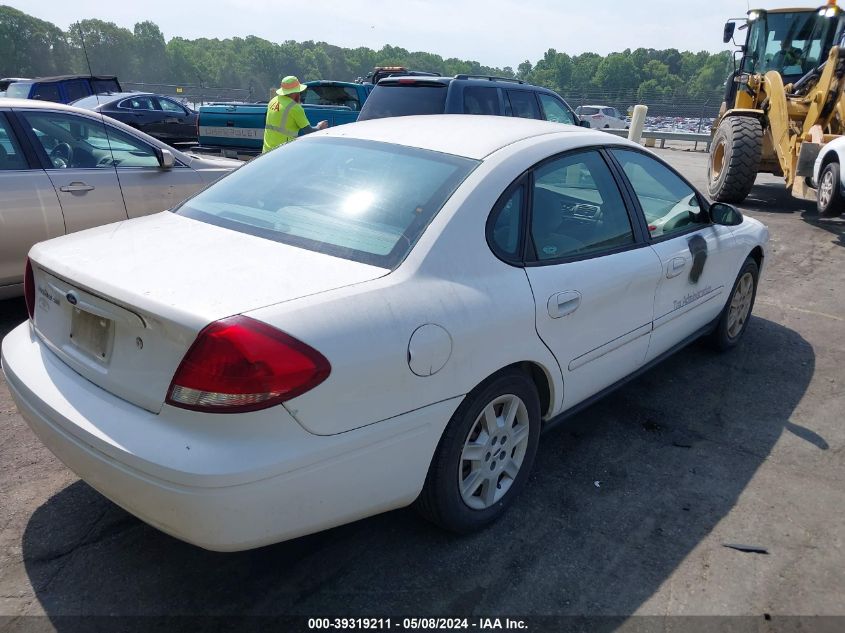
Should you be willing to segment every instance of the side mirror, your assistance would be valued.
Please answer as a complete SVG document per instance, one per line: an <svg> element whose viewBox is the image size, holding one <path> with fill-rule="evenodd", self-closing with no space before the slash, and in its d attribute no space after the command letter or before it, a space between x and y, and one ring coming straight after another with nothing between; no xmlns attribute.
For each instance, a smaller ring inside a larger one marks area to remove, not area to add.
<svg viewBox="0 0 845 633"><path fill-rule="evenodd" d="M156 154L158 159L159 165L161 169L170 169L174 166L175 160L174 156L170 150L162 148L156 148Z"/></svg>
<svg viewBox="0 0 845 633"><path fill-rule="evenodd" d="M736 22L727 22L724 27L723 36L723 42L727 44L732 41L736 26Z"/></svg>
<svg viewBox="0 0 845 633"><path fill-rule="evenodd" d="M709 211L711 220L714 224L726 226L736 226L741 224L744 219L742 213L733 206L723 203L717 203L711 204Z"/></svg>

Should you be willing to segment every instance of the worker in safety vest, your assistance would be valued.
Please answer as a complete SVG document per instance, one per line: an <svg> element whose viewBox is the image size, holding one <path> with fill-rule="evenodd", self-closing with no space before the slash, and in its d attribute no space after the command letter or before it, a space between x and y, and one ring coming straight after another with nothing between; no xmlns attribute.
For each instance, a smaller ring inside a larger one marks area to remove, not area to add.
<svg viewBox="0 0 845 633"><path fill-rule="evenodd" d="M306 90L307 86L301 84L296 76L287 76L281 81L281 86L276 92L276 96L269 102L266 116L262 154L297 138L299 132L308 133L324 129L329 126L327 121L320 121L317 126L312 127L300 103L301 93Z"/></svg>

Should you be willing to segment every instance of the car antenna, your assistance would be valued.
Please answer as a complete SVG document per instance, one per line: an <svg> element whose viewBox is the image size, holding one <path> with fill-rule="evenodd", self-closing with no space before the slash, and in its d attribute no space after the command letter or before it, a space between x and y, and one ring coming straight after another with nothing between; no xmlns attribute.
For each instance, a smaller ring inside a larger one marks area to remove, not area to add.
<svg viewBox="0 0 845 633"><path fill-rule="evenodd" d="M77 25L77 26L84 55L89 72L89 76L91 77L93 86L93 79L94 77L89 57L87 52L87 48L85 44L83 31L81 27L81 21ZM99 99L99 95L96 91L94 94L98 105L100 105Z"/></svg>
<svg viewBox="0 0 845 633"><path fill-rule="evenodd" d="M99 94L94 83L94 76L85 44L83 31L81 27L81 22L77 22L77 26L87 66L88 67L91 84L98 107L101 105L99 98ZM109 153L112 157L113 162L113 155L108 128L109 127L105 122L104 115L99 111L96 112L100 116L109 149Z"/></svg>

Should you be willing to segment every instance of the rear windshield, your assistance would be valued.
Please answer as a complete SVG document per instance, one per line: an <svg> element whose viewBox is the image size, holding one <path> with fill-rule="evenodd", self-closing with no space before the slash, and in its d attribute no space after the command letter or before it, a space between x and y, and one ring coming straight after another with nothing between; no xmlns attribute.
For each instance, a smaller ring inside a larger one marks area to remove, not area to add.
<svg viewBox="0 0 845 633"><path fill-rule="evenodd" d="M591 107L579 107L576 112L580 115L592 115L599 114L600 112L599 108Z"/></svg>
<svg viewBox="0 0 845 633"><path fill-rule="evenodd" d="M444 84L429 82L420 82L405 84L379 84L372 92L364 104L358 120L362 120L400 116L434 114L444 114L448 86Z"/></svg>
<svg viewBox="0 0 845 633"><path fill-rule="evenodd" d="M385 268L393 269L404 259L427 226L459 185L477 165L478 161L430 151L377 142L332 138L308 138L289 143L246 165L175 209L177 214L231 229L303 248Z"/></svg>
<svg viewBox="0 0 845 633"><path fill-rule="evenodd" d="M303 103L307 105L320 105L338 107L347 107L355 111L360 110L360 104L357 91L353 87L333 85L309 85L307 90L303 93Z"/></svg>

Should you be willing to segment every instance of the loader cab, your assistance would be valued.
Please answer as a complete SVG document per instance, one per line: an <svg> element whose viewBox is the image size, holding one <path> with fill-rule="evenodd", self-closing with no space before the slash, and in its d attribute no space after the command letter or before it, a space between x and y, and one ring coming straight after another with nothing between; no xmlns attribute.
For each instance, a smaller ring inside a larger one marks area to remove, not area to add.
<svg viewBox="0 0 845 633"><path fill-rule="evenodd" d="M728 107L749 107L749 104L737 104L737 92L745 83L742 77L774 71L780 73L785 85L795 82L825 62L832 46L840 41L845 15L834 3L820 8L808 9L750 10L745 20L731 20L725 26L724 39L727 44L733 38L736 30L746 30L745 42L740 47L741 58L726 86L726 103Z"/></svg>

